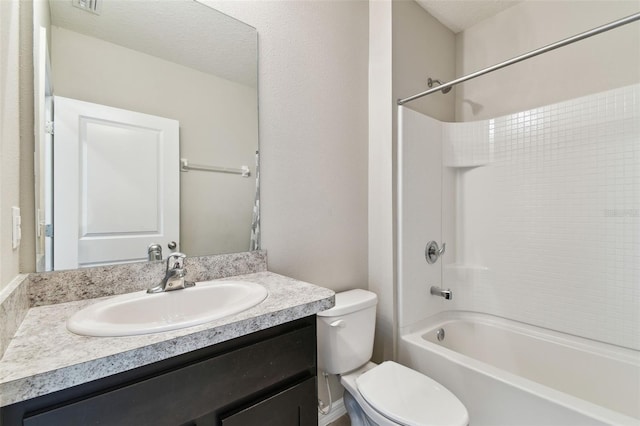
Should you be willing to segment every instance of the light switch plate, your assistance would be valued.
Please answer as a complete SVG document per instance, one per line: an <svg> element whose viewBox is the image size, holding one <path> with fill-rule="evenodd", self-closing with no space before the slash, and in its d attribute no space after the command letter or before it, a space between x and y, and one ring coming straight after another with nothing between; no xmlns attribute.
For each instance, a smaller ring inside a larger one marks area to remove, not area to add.
<svg viewBox="0 0 640 426"><path fill-rule="evenodd" d="M19 247L21 239L21 224L20 207L12 207L12 249L16 249Z"/></svg>

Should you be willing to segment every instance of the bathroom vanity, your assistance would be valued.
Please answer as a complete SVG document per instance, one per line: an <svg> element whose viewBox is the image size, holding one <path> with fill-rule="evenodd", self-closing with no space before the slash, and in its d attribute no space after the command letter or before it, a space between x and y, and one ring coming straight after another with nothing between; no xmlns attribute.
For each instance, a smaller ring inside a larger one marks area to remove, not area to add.
<svg viewBox="0 0 640 426"><path fill-rule="evenodd" d="M90 337L73 334L66 329L66 320L75 312L93 303L97 299L87 299L30 308L0 362L0 422L3 426L74 425L242 425L317 425L316 344L315 313L333 307L334 295L332 291L269 272L263 271L229 278L251 281L266 287L270 295L259 305L237 314L197 326L166 332L126 337Z"/></svg>
<svg viewBox="0 0 640 426"><path fill-rule="evenodd" d="M56 425L225 425L314 425L317 421L316 407L315 316L310 316L149 365L15 404L2 408L1 425L47 426Z"/></svg>

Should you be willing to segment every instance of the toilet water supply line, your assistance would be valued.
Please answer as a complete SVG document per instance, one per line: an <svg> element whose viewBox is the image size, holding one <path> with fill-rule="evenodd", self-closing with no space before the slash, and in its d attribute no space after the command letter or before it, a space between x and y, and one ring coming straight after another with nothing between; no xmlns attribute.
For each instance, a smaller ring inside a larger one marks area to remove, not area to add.
<svg viewBox="0 0 640 426"><path fill-rule="evenodd" d="M323 371L322 374L325 379L326 386L329 398L329 402L328 406L325 411L324 409L323 411L324 403L319 397L318 400L318 412L323 415L327 415L331 412L332 408L332 397L330 388L329 383L329 374Z"/></svg>

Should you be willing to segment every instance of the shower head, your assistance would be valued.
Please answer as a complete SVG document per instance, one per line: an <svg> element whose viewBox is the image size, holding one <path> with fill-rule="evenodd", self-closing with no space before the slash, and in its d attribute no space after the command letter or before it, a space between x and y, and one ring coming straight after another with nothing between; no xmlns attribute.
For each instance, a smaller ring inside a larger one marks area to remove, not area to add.
<svg viewBox="0 0 640 426"><path fill-rule="evenodd" d="M430 76L427 81L428 87L431 88L432 88L434 83L436 83L439 85L445 84L444 83L437 79L432 79ZM448 94L446 93L450 92L452 87L448 87L441 90L443 94Z"/></svg>

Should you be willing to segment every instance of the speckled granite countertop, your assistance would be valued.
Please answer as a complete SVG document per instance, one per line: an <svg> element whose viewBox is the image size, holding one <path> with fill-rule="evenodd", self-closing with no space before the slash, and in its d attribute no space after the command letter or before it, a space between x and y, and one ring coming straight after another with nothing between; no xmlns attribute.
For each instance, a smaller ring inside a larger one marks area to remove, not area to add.
<svg viewBox="0 0 640 426"><path fill-rule="evenodd" d="M90 337L73 334L66 329L66 321L72 314L88 305L107 298L74 301L31 308L10 343L0 363L0 406L4 406L132 369L314 314L334 306L334 292L330 290L269 272L259 272L252 274L228 277L221 280L241 280L251 281L265 286L269 292L268 297L260 304L244 312L197 326L160 333L126 337Z"/></svg>

